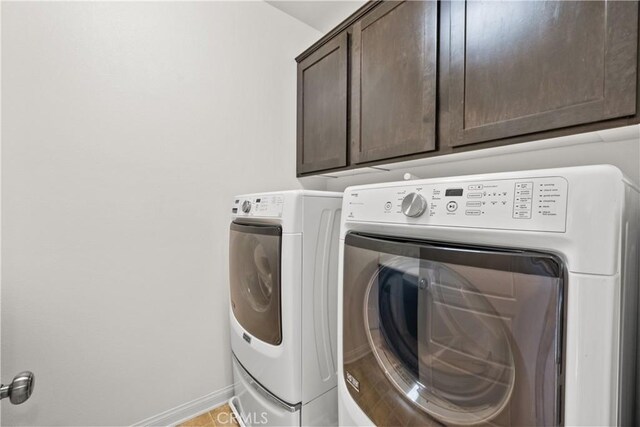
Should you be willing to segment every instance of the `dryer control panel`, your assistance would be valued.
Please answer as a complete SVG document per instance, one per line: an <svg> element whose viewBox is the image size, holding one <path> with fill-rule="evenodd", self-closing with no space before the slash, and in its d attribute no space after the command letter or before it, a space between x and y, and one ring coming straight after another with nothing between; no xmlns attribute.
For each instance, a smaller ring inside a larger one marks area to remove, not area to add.
<svg viewBox="0 0 640 427"><path fill-rule="evenodd" d="M261 195L235 198L231 208L232 214L242 217L258 217L279 218L282 216L284 201L284 195L275 195L271 195L259 196Z"/></svg>
<svg viewBox="0 0 640 427"><path fill-rule="evenodd" d="M566 219L568 184L563 177L533 177L513 179L478 181L450 181L424 184L407 182L401 185L348 191L345 195L345 214L347 221L380 222L441 226L564 232L566 228Z"/></svg>

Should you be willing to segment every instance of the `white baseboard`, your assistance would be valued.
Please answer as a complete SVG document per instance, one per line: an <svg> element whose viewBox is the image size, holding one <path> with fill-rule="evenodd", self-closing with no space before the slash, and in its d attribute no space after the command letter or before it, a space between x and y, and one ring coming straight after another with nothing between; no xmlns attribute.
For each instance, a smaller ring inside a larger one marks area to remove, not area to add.
<svg viewBox="0 0 640 427"><path fill-rule="evenodd" d="M233 395L234 386L231 385L224 388L201 397L136 423L131 427L154 426L173 426L190 419L219 406L227 402Z"/></svg>

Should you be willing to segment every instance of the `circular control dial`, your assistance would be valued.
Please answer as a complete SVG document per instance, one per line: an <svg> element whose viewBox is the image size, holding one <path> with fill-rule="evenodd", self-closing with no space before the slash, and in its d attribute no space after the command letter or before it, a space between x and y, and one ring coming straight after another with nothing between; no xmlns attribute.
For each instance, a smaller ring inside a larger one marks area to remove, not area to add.
<svg viewBox="0 0 640 427"><path fill-rule="evenodd" d="M405 196L403 200L401 205L402 211L406 216L411 217L419 217L426 211L427 203L424 197L418 193L412 192Z"/></svg>
<svg viewBox="0 0 640 427"><path fill-rule="evenodd" d="M250 201L248 200L244 200L241 207L242 212L247 213L249 213L251 210L252 205Z"/></svg>

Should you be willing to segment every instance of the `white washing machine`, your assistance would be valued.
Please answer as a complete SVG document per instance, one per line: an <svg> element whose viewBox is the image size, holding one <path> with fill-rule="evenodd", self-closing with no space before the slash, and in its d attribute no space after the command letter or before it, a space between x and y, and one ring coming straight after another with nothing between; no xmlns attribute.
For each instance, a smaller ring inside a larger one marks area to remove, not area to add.
<svg viewBox="0 0 640 427"><path fill-rule="evenodd" d="M248 425L292 426L297 425L329 425L337 423L337 392L336 388L337 352L337 281L340 216L342 193L336 193L299 190L238 196L233 200L230 233L230 304L231 344L233 355L234 395L230 403L241 423Z"/></svg>
<svg viewBox="0 0 640 427"><path fill-rule="evenodd" d="M591 166L410 181L352 187L344 191L339 294L338 390L340 426L381 425L638 425L634 419L638 285L638 229L640 201L638 190L613 166Z"/></svg>

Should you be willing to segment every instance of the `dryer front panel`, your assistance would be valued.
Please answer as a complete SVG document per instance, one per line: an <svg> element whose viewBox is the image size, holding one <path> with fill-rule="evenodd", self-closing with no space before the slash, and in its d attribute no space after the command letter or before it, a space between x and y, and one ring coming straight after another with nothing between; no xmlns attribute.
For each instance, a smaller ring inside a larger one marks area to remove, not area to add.
<svg viewBox="0 0 640 427"><path fill-rule="evenodd" d="M229 253L230 265L230 292L232 312L240 324L249 333L244 337L248 342L254 337L272 345L278 345L282 342L281 305L281 246L282 230L280 226L255 224L247 224L232 222L230 229L230 249Z"/></svg>
<svg viewBox="0 0 640 427"><path fill-rule="evenodd" d="M343 372L349 394L376 425L554 425L561 423L562 333L562 264L556 257L540 253L456 247L430 242L403 240L351 233L345 239L343 314Z"/></svg>

